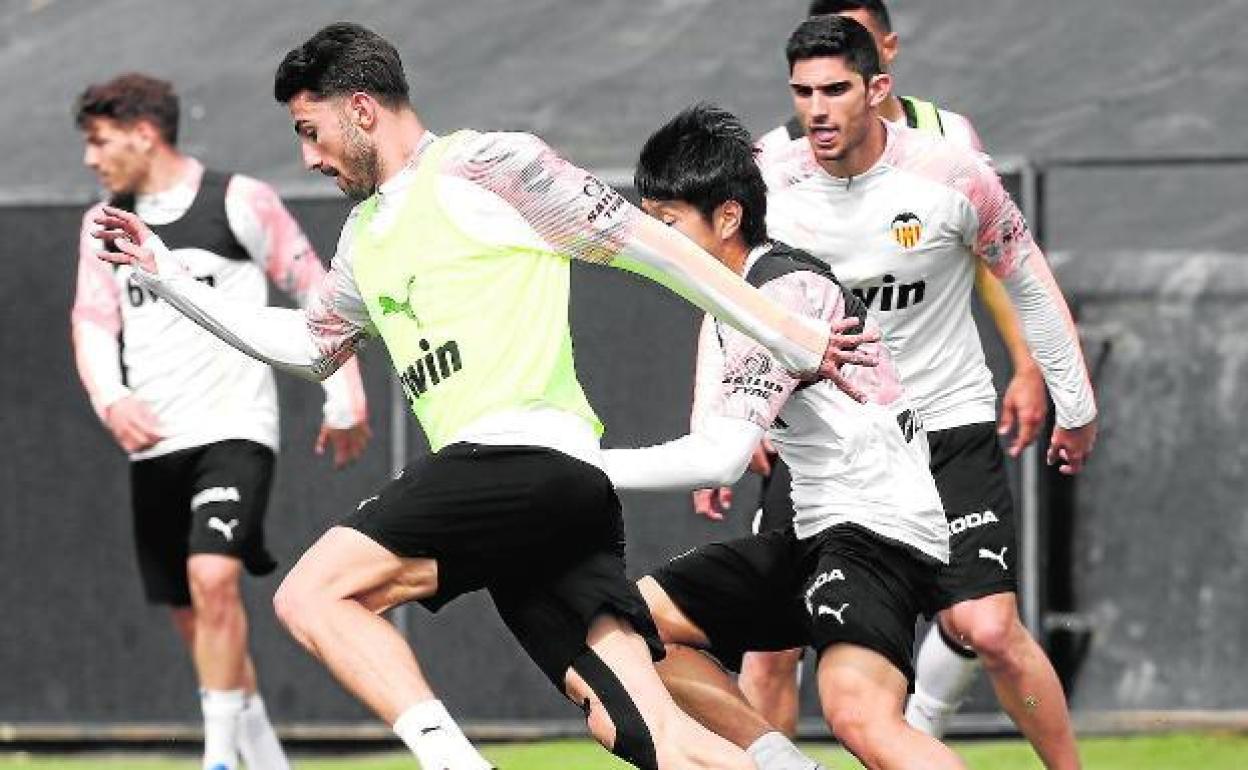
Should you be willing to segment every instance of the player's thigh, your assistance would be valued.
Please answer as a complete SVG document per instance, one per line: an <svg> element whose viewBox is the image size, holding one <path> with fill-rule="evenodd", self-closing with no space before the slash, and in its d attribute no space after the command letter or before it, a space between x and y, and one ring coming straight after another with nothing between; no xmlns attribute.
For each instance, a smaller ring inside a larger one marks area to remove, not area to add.
<svg viewBox="0 0 1248 770"><path fill-rule="evenodd" d="M837 645L849 645L872 651L888 660L909 680L913 680L914 625L917 617L933 609L933 595L938 564L913 549L886 540L863 528L853 525L838 525L818 535L819 559L804 581L803 598L814 646L819 654Z"/></svg>
<svg viewBox="0 0 1248 770"><path fill-rule="evenodd" d="M189 549L191 481L188 471L192 454L198 450L188 450L132 463L130 469L131 482L132 524L136 554L145 594L150 603L170 605L174 607L190 607L191 600L186 570Z"/></svg>
<svg viewBox="0 0 1248 770"><path fill-rule="evenodd" d="M709 646L709 639L705 633L672 599L658 582L652 576L645 576L639 580L637 584L658 629L660 637L664 643L671 643L703 648Z"/></svg>
<svg viewBox="0 0 1248 770"><path fill-rule="evenodd" d="M275 455L269 447L248 440L227 440L203 446L195 455L191 470L191 524L188 543L190 554L215 554L238 559L252 575L270 574L278 566L265 545L264 525L275 465Z"/></svg>
<svg viewBox="0 0 1248 770"><path fill-rule="evenodd" d="M656 621L667 626L665 639L709 649L726 668L739 671L742 656L746 651L787 649L808 644L809 638L798 595L803 549L790 529L700 546L677 557L652 572L646 579L663 592L661 598L655 593Z"/></svg>
<svg viewBox="0 0 1248 770"><path fill-rule="evenodd" d="M907 677L890 658L872 649L852 644L835 644L824 649L819 656L816 676L821 707L827 720L836 729L849 726L847 722L862 723L871 719L895 719L901 716L909 685Z"/></svg>
<svg viewBox="0 0 1248 770"><path fill-rule="evenodd" d="M950 563L939 571L939 585L942 607L965 601L995 594L1016 592L1017 583L1017 531L1012 493L1009 488L1004 456L993 423L982 423L929 433L932 456L932 471L945 511L950 534Z"/></svg>
<svg viewBox="0 0 1248 770"><path fill-rule="evenodd" d="M283 581L278 593L277 602L308 598L333 599L353 598L377 605L403 597L404 601L423 598L437 591L437 563L434 559L401 557L358 531L348 527L337 526L331 528L305 552Z"/></svg>
<svg viewBox="0 0 1248 770"><path fill-rule="evenodd" d="M663 658L663 645L649 610L636 584L627 577L622 553L605 549L587 555L557 573L535 576L527 581L509 580L490 585L489 591L501 618L525 651L558 690L564 693L566 673L576 659L584 653L591 641L591 630L604 623L611 628L627 629L632 647L639 641L648 652L647 667L653 669L652 661Z"/></svg>

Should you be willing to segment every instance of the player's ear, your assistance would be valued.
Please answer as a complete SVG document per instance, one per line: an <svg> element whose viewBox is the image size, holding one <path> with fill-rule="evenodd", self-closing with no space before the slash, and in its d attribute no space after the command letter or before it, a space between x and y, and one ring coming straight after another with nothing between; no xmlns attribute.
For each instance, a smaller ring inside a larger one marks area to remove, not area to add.
<svg viewBox="0 0 1248 770"><path fill-rule="evenodd" d="M889 32L881 38L879 48L881 69L887 72L892 72L892 64L899 52L899 36L894 32Z"/></svg>
<svg viewBox="0 0 1248 770"><path fill-rule="evenodd" d="M370 130L376 123L378 110L380 106L374 97L364 92L356 91L349 97L347 107L349 119L358 127L364 130Z"/></svg>
<svg viewBox="0 0 1248 770"><path fill-rule="evenodd" d="M739 201L733 200L727 200L719 205L714 212L713 223L717 237L722 241L732 240L740 231L743 217L743 208Z"/></svg>
<svg viewBox="0 0 1248 770"><path fill-rule="evenodd" d="M872 108L878 108L887 98L892 90L892 78L890 74L886 73L881 73L872 77L867 84L869 106Z"/></svg>

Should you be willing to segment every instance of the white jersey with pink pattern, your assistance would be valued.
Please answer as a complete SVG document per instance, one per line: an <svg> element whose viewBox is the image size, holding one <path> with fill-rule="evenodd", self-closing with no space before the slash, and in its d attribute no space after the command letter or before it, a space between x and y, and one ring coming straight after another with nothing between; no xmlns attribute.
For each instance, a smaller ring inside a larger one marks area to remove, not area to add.
<svg viewBox="0 0 1248 770"><path fill-rule="evenodd" d="M975 259L981 259L1002 282L1017 311L1031 352L1045 375L1060 427L1077 428L1096 418L1096 407L1073 320L1045 259L987 157L928 133L885 122L888 137L882 157L864 174L851 178L834 178L818 164L805 137L763 154L759 161L768 185L768 232L828 263L842 283L853 290L879 321L908 391L930 431L995 420L995 393L971 311Z"/></svg>
<svg viewBox="0 0 1248 770"><path fill-rule="evenodd" d="M130 456L134 461L227 439L248 439L277 449L279 432L276 392L271 369L224 345L133 279L133 268L108 265L96 256L102 245L91 236L99 204L86 212L80 233L77 289L71 316L77 368L95 409L102 420L110 405L133 394L153 411L163 438L153 446ZM308 304L325 271L303 233L271 187L247 176L233 175L226 189L224 203L229 229L250 259L231 259L203 248L179 248L175 253L193 277L252 307L267 305L266 277L301 304ZM158 194L135 196L135 213L150 225L167 225L181 219L196 201L204 169L193 160L184 181ZM332 427L346 428L364 420L366 406L358 367L354 365L326 383L325 422Z"/></svg>
<svg viewBox="0 0 1248 770"><path fill-rule="evenodd" d="M868 396L861 404L828 382L802 383L778 365L765 349L746 336L715 321L713 343L698 354L720 365L719 390L703 414L748 420L763 428L791 470L795 531L799 538L808 538L831 526L853 523L947 563L948 557L947 526L939 495L930 471L926 435L903 390L899 373L887 348L876 342L863 348L879 355L878 367L845 366L842 373ZM830 323L849 316L864 319L867 329L878 328L859 300L841 287L822 263L781 243L752 253L746 265L747 280L775 300L800 313Z"/></svg>

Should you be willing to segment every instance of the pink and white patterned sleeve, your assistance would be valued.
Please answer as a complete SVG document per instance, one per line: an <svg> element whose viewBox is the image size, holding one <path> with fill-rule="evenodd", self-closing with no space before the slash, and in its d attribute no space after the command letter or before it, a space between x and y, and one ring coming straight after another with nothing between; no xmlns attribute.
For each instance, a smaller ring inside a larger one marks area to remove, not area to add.
<svg viewBox="0 0 1248 770"><path fill-rule="evenodd" d="M302 229L271 186L245 175L233 175L226 197L227 213L236 235L275 286L296 301L301 308L314 310L309 317L335 323L334 306L322 296L325 292L338 293L338 281L326 282L326 271ZM331 428L347 428L367 422L367 407L358 361L352 357L343 361L335 373L322 382L326 395L323 411L324 423ZM328 330L331 340L335 333Z"/></svg>
<svg viewBox="0 0 1248 770"><path fill-rule="evenodd" d="M71 335L76 369L97 415L102 421L109 406L131 393L124 383L120 361L120 335L122 327L120 291L117 286L113 267L94 256L99 244L89 233L96 228L92 220L101 208L96 205L85 214L80 233L76 288L71 314Z"/></svg>
<svg viewBox="0 0 1248 770"><path fill-rule="evenodd" d="M513 208L554 251L578 259L628 270L665 286L697 306L764 343L790 371L812 375L818 370L829 341L830 330L810 323L770 301L683 236L646 215L595 176L561 158L541 140L528 134L493 133L475 135L442 168L443 173L463 178L496 195Z"/></svg>
<svg viewBox="0 0 1248 770"><path fill-rule="evenodd" d="M1054 403L1057 424L1064 428L1080 427L1094 421L1097 413L1096 404L1073 317L1044 255L1036 243L1021 212L1002 184L997 174L980 155L975 162L958 171L955 180L973 208L974 231L966 234L968 245L1002 283L1014 304L1032 355L1040 366Z"/></svg>

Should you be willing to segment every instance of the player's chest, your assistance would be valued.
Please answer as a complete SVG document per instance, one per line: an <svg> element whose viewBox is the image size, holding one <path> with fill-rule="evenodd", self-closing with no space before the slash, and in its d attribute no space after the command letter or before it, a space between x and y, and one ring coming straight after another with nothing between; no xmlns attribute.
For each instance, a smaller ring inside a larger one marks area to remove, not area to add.
<svg viewBox="0 0 1248 770"><path fill-rule="evenodd" d="M933 282L940 283L965 270L971 257L963 242L959 211L941 196L918 194L893 185L878 185L871 190L855 191L851 190L822 188L794 191L770 200L769 225L772 235L806 251L830 265L840 282L856 293L871 309L887 311L901 309L923 300Z"/></svg>

